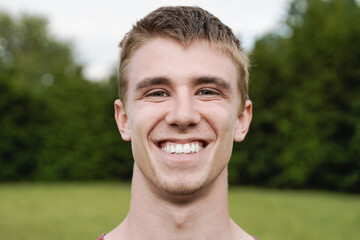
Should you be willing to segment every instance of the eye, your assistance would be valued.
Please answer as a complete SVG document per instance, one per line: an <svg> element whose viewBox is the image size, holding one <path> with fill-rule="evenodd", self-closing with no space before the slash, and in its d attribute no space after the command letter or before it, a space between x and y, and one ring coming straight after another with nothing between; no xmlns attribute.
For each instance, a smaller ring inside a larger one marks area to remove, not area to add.
<svg viewBox="0 0 360 240"><path fill-rule="evenodd" d="M206 95L204 96L209 95L207 96L211 95L209 96L215 95L219 95L221 94L217 91L209 89L203 89L199 91L198 94L199 95Z"/></svg>
<svg viewBox="0 0 360 240"><path fill-rule="evenodd" d="M156 90L155 91L151 91L146 94L145 97L169 97L169 94L164 91Z"/></svg>

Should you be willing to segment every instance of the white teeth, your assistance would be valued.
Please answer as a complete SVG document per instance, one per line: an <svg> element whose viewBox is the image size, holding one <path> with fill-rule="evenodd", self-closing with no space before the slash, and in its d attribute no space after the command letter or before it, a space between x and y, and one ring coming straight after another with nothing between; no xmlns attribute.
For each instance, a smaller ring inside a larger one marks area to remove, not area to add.
<svg viewBox="0 0 360 240"><path fill-rule="evenodd" d="M196 153L202 150L204 148L198 143L194 143L188 144L190 143L182 144L177 144L171 143L173 144L166 144L166 146L164 146L163 145L162 150L168 153L175 154L183 154Z"/></svg>
<svg viewBox="0 0 360 240"><path fill-rule="evenodd" d="M183 148L181 144L176 144L175 149L175 153L183 153Z"/></svg>
<svg viewBox="0 0 360 240"><path fill-rule="evenodd" d="M190 144L185 144L183 147L183 152L186 153L190 153L191 149L190 148Z"/></svg>
<svg viewBox="0 0 360 240"><path fill-rule="evenodd" d="M193 143L192 142L190 149L191 152L196 152L196 145Z"/></svg>

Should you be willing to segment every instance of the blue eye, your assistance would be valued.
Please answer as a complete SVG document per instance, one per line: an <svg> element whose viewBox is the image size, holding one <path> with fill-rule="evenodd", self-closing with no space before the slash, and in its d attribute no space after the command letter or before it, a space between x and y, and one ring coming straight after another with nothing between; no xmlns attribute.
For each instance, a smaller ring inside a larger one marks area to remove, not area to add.
<svg viewBox="0 0 360 240"><path fill-rule="evenodd" d="M219 95L219 93L215 91L207 89L202 89L204 90L201 90L197 93L200 95Z"/></svg>
<svg viewBox="0 0 360 240"><path fill-rule="evenodd" d="M167 97L170 95L163 91L152 91L154 92L150 92L146 94L146 97Z"/></svg>

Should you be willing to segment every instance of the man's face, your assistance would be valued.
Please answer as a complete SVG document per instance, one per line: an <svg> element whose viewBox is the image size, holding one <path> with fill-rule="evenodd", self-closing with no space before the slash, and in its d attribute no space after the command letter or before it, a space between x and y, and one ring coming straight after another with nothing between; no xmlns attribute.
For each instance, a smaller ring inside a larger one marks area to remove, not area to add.
<svg viewBox="0 0 360 240"><path fill-rule="evenodd" d="M225 171L232 152L233 140L242 141L248 129L251 118L251 101L247 102L243 113L239 113L239 98L237 88L237 72L231 58L204 41L193 41L189 46L185 47L179 42L166 38L155 38L136 51L128 67L128 88L126 110L119 99L115 103L117 124L124 140L131 140L134 160L136 165L145 178L158 188L174 194L189 194L193 193L214 181L221 172Z"/></svg>

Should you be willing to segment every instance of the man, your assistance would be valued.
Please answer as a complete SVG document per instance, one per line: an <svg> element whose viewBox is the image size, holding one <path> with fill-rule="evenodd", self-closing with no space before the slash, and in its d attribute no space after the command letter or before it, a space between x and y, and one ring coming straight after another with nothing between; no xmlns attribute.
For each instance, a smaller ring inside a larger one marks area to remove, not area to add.
<svg viewBox="0 0 360 240"><path fill-rule="evenodd" d="M198 7L164 7L156 10L138 22L120 43L121 49L119 71L119 99L115 101L115 116L117 125L123 139L131 142L134 161L131 202L128 215L122 223L109 233L99 238L104 240L141 239L204 239L249 240L254 238L241 229L229 216L227 196L228 185L227 178L227 167L232 151L233 141L239 142L243 140L248 130L252 116L252 104L248 97L248 61L232 31L211 14Z"/></svg>

